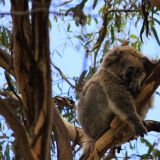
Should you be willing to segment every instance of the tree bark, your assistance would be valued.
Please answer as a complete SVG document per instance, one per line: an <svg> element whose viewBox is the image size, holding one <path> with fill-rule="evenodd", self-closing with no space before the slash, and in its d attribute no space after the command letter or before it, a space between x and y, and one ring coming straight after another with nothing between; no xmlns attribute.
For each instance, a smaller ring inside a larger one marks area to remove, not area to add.
<svg viewBox="0 0 160 160"><path fill-rule="evenodd" d="M51 82L50 59L49 44L48 21L48 13L40 12L41 16L40 18L36 12L33 18L36 23L32 22L32 38L31 35L31 30L30 26L29 15L22 16L18 16L12 15L13 23L13 56L14 68L16 77L22 96L22 101L26 112L28 123L26 127L30 129L28 135L29 135L30 147L33 154L32 159L48 159L50 154L50 149L51 139L50 141L51 134L52 118L51 95ZM11 12L18 11L28 11L28 0L21 1L11 0ZM50 2L43 3L43 0L36 3L43 5L47 10ZM31 45L37 44L33 50ZM37 6L33 4L33 9ZM35 27L38 31L36 33ZM39 26L45 27L43 28Z"/></svg>

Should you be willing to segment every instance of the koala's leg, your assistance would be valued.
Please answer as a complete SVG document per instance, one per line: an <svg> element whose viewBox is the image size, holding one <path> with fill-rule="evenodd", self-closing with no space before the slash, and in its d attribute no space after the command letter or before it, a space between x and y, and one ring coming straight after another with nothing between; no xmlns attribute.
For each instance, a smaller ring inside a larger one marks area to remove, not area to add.
<svg viewBox="0 0 160 160"><path fill-rule="evenodd" d="M103 133L106 128L108 128L112 120L114 115L113 113L108 107L107 102L108 104L104 91L103 93L103 89L101 86L98 82L95 82L89 81L87 85L84 87L82 92L80 98L79 102L77 106L78 119L83 128L88 135L95 139L96 138Z"/></svg>
<svg viewBox="0 0 160 160"><path fill-rule="evenodd" d="M130 93L123 85L119 84L113 82L113 84L107 84L103 83L104 90L106 94L108 101L109 105L108 105L111 110L121 119L129 124L132 128L136 134L142 136L147 133L147 130L142 119L136 112L136 108L135 103Z"/></svg>

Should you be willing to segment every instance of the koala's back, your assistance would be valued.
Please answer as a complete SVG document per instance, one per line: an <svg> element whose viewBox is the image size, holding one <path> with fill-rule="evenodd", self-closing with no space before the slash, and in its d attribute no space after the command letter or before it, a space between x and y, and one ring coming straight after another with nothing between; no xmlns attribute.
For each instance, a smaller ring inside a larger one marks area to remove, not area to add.
<svg viewBox="0 0 160 160"><path fill-rule="evenodd" d="M147 131L141 119L137 113L136 114L135 103L133 97L137 90L136 90L143 81L146 75L144 65L144 58L139 52L134 49L130 47L119 47L112 50L109 54L105 56L99 69L84 86L81 93L79 102L77 106L78 119L84 130L89 136L95 139L99 137L102 133L110 127L110 124L114 117L118 115L124 121L128 120L128 122L134 131L142 135ZM132 68L138 70L135 76L130 75ZM149 108L149 106L145 106L145 113L142 111L141 115L145 116L145 115ZM128 73L128 68L131 69ZM129 80L127 78L129 74ZM147 58L147 62L149 61Z"/></svg>
<svg viewBox="0 0 160 160"><path fill-rule="evenodd" d="M115 105L110 101L109 97L110 91L108 90L112 90L114 89L118 94L119 87L124 87L122 83L118 78L113 76L111 73L106 70L101 70L93 76L85 85L81 93L80 100L77 107L78 117L78 119L84 130L88 135L95 139L99 137L106 129L109 129L111 121L114 119L115 115L111 109L109 108L112 108L111 105ZM108 88L107 93L104 89L104 85Z"/></svg>

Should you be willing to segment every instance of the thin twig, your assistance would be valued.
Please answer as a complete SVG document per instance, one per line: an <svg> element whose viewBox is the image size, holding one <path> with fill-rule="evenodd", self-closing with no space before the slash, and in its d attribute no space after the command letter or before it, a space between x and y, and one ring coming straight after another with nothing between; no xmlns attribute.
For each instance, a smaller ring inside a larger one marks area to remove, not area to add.
<svg viewBox="0 0 160 160"><path fill-rule="evenodd" d="M72 88L76 88L75 87L67 78L60 69L60 67L59 69L56 65L52 64L53 66L59 73L63 80L64 79Z"/></svg>
<svg viewBox="0 0 160 160"><path fill-rule="evenodd" d="M122 13L122 12L126 13L131 12L140 12L142 10L139 8L137 9L115 9L107 11L107 14L109 14L113 12L117 12Z"/></svg>
<svg viewBox="0 0 160 160"><path fill-rule="evenodd" d="M0 12L0 16L13 16L11 15L22 16L31 15L33 13L41 12L45 12L53 14L59 16L65 16L65 13L54 11L49 11L48 9L44 8L37 8L35 9L31 10L33 11L19 11L5 12ZM67 15L73 15L71 13Z"/></svg>

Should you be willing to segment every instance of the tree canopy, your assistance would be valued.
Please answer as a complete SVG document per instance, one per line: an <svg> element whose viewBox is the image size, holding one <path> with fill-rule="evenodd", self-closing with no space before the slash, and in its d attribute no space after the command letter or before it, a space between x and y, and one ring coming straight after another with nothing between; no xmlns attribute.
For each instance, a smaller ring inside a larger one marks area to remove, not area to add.
<svg viewBox="0 0 160 160"><path fill-rule="evenodd" d="M119 45L129 45L140 51L141 51L146 42L152 41L156 42L155 47L160 48L159 30L160 26L160 1L158 0L126 0L122 1L118 0L110 1L112 0L93 0L69 1L34 0L30 1L26 0L9 0L11 1L0 0L1 11L0 12L0 71L1 75L0 96L0 114L2 115L0 119L0 134L1 138L0 143L0 159L15 159L36 160L41 159L45 160L52 159L68 160L73 159L99 159L103 157L107 159L122 157L128 159L132 158L147 159L153 159L160 158L159 133L154 139L152 144L146 137L141 138L141 143L145 145L147 149L142 154L140 151L131 153L137 149L132 140L138 138L130 133L121 134L121 132L127 125L115 118L110 129L94 143L84 132L77 121L75 108L82 88L87 80L94 74L102 60L104 55L113 47ZM137 111L140 111L142 106L155 91L160 83L160 61L156 58L156 66L149 77L145 80L143 88L135 100L137 107ZM154 119L150 121L146 121L148 131L160 132L160 123ZM126 149L115 148L115 143L130 142ZM83 154L83 150L86 143L92 143L91 147ZM68 76L64 66L69 66L70 75ZM76 54L80 54L81 60L76 58ZM159 95L158 90L155 94ZM76 66L80 63L80 67Z"/></svg>

